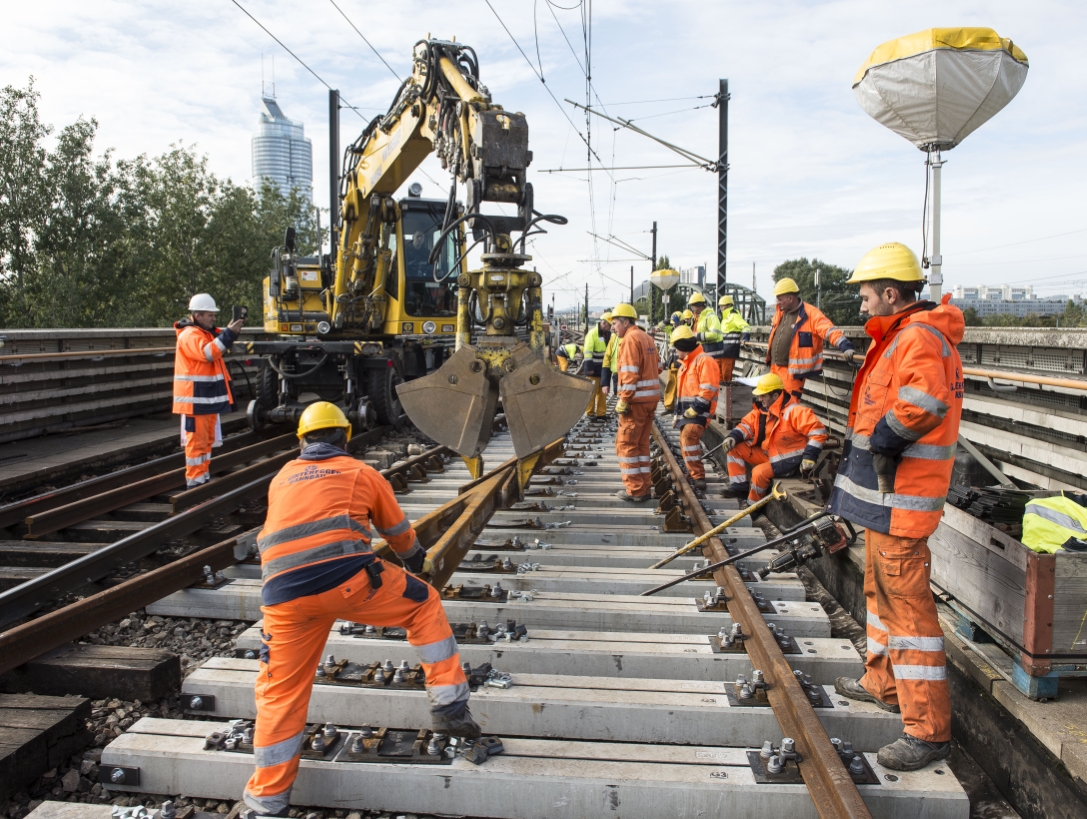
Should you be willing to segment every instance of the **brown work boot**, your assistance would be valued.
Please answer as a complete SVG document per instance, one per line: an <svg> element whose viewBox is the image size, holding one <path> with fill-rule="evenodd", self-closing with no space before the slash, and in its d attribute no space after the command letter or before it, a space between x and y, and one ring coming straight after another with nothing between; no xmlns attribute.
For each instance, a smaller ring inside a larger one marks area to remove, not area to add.
<svg viewBox="0 0 1087 819"><path fill-rule="evenodd" d="M845 697L856 701L871 702L883 710L895 714L900 713L900 707L895 704L886 703L866 690L858 679L846 677L837 677L835 684L835 691Z"/></svg>
<svg viewBox="0 0 1087 819"><path fill-rule="evenodd" d="M950 754L951 746L950 742L932 743L904 733L898 740L880 749L877 756L877 762L887 768L899 771L912 771L921 769L931 762L945 758Z"/></svg>

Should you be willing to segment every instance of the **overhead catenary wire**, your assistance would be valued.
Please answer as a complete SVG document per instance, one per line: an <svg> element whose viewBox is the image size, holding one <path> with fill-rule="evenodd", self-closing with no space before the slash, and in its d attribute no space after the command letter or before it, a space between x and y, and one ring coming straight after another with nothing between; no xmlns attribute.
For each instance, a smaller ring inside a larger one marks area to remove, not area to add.
<svg viewBox="0 0 1087 819"><path fill-rule="evenodd" d="M397 80L402 82L402 80L396 72L388 62L378 51L334 0L328 0L333 6L356 32L366 44L389 70Z"/></svg>

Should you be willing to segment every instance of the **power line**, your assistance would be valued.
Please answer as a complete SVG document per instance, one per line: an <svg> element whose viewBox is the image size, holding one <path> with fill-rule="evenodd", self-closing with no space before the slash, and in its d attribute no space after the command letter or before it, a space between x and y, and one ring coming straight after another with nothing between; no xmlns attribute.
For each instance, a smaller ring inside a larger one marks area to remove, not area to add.
<svg viewBox="0 0 1087 819"><path fill-rule="evenodd" d="M234 4L276 42L301 65L324 86L330 90L334 90L330 85L296 54L290 49L277 37L236 0L231 0ZM345 104L345 107L355 112L355 114L365 121L367 120L352 106ZM346 102L341 95L341 101Z"/></svg>
<svg viewBox="0 0 1087 819"><path fill-rule="evenodd" d="M666 98L650 100L635 101L613 102L607 104L613 106L646 104L663 102L682 101L702 99L712 99L717 95L698 95L698 96L671 98ZM604 107L604 103L601 102L601 106Z"/></svg>
<svg viewBox="0 0 1087 819"><path fill-rule="evenodd" d="M402 81L393 68L362 33L335 1L336 0L329 0L329 1L363 40L367 45L388 69L398 81Z"/></svg>
<svg viewBox="0 0 1087 819"><path fill-rule="evenodd" d="M702 109L709 107L716 107L712 104L706 104L697 106L644 116L639 117L635 119L626 120L629 122L641 121L647 119L655 118Z"/></svg>
<svg viewBox="0 0 1087 819"><path fill-rule="evenodd" d="M963 255L999 249L1040 241L1087 232L1087 228L1083 228L1072 231L1015 242L1007 244L958 252L952 255Z"/></svg>

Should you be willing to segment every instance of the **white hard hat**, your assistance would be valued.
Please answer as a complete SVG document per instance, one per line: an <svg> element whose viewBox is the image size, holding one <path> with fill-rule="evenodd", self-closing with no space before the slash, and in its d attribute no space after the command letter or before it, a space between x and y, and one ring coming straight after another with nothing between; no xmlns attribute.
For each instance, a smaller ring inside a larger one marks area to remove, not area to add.
<svg viewBox="0 0 1087 819"><path fill-rule="evenodd" d="M203 293L193 295L188 306L189 312L220 312L214 300L209 294Z"/></svg>

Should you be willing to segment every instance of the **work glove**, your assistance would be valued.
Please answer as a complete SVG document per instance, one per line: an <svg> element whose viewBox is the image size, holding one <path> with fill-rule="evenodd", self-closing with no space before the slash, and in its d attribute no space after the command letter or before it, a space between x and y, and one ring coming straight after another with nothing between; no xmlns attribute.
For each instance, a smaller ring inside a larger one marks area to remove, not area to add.
<svg viewBox="0 0 1087 819"><path fill-rule="evenodd" d="M626 414L629 410L629 404L625 400L621 399L616 403L616 413L621 415Z"/></svg>
<svg viewBox="0 0 1087 819"><path fill-rule="evenodd" d="M422 573L424 569L426 561L426 552L420 544L416 543L412 551L400 557L407 570L413 574L417 575Z"/></svg>
<svg viewBox="0 0 1087 819"><path fill-rule="evenodd" d="M737 441L734 437L730 436L723 441L722 447L723 451L727 453L737 445Z"/></svg>
<svg viewBox="0 0 1087 819"><path fill-rule="evenodd" d="M813 471L815 467L815 461L811 459L803 459L800 466L800 474L805 477L809 476Z"/></svg>
<svg viewBox="0 0 1087 819"><path fill-rule="evenodd" d="M858 365L855 360L856 352L854 349L848 349L844 351L843 355L846 361L850 366L857 367Z"/></svg>
<svg viewBox="0 0 1087 819"><path fill-rule="evenodd" d="M683 417L687 419L696 419L700 416L698 412L694 407L690 407L683 413Z"/></svg>
<svg viewBox="0 0 1087 819"><path fill-rule="evenodd" d="M877 479L878 491L884 494L890 494L895 492L895 476L899 457L889 456L876 453L872 453L873 464Z"/></svg>

